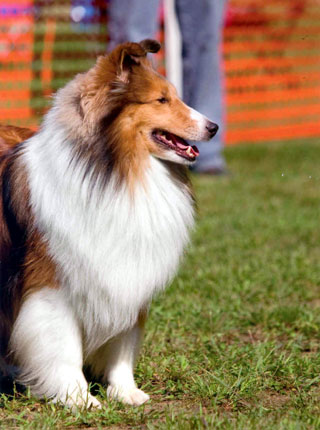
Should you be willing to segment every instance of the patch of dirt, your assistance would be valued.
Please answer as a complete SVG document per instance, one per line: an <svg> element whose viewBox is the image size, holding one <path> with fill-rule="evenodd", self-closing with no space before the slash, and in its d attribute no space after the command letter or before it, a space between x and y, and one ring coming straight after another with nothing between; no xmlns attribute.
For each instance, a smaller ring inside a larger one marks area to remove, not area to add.
<svg viewBox="0 0 320 430"><path fill-rule="evenodd" d="M199 404L196 408L194 402L188 399L180 400L182 399L164 399L163 395L152 395L152 402L150 402L145 405L144 412L147 414L154 412L163 412L169 409L173 409L182 412L194 412L195 410L199 411Z"/></svg>
<svg viewBox="0 0 320 430"><path fill-rule="evenodd" d="M266 390L268 391L261 392L259 396L258 397L258 401L261 402L264 407L271 409L277 409L282 407L289 403L291 400L290 395L287 393L279 393L275 391Z"/></svg>
<svg viewBox="0 0 320 430"><path fill-rule="evenodd" d="M265 341L265 336L263 333L262 329L259 327L255 327L245 332L243 332L229 331L228 333L224 334L220 337L219 336L219 341L225 342L229 345L237 343L249 344L254 344L256 343Z"/></svg>
<svg viewBox="0 0 320 430"><path fill-rule="evenodd" d="M320 308L320 299L316 298L318 299L314 299L308 302L309 305L313 308Z"/></svg>

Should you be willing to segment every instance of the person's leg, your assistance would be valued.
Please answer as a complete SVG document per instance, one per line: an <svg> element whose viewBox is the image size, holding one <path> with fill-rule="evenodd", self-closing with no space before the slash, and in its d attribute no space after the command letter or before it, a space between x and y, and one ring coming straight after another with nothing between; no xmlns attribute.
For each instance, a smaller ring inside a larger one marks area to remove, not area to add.
<svg viewBox="0 0 320 430"><path fill-rule="evenodd" d="M127 24L129 13L130 6L131 0L120 0L122 1L114 0L110 0L108 10L108 34L109 36L108 51L112 51L115 46L128 40L127 31L128 26Z"/></svg>
<svg viewBox="0 0 320 430"><path fill-rule="evenodd" d="M139 42L144 39L154 37L157 30L158 20L158 14L159 0L111 0L108 11L109 15L109 29L110 43L109 50L113 49L118 44L127 41Z"/></svg>
<svg viewBox="0 0 320 430"><path fill-rule="evenodd" d="M221 65L221 45L225 6L226 0L200 0L196 2L192 0L176 0L176 8L182 36L183 52L183 98L185 102L219 125L220 129L213 141L197 143L200 153L195 169L200 172L209 170L224 171L225 167L225 162L222 154L224 129L224 102L223 79Z"/></svg>

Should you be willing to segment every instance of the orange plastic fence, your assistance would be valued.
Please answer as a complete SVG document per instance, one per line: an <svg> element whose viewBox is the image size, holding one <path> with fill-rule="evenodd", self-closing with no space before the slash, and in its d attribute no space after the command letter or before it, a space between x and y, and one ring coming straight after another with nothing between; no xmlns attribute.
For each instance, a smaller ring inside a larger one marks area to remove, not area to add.
<svg viewBox="0 0 320 430"><path fill-rule="evenodd" d="M227 103L227 126L226 139L228 143L254 142L314 137L320 137L320 0L270 0L266 1L256 0L232 0L229 5L225 30L223 48L225 63Z"/></svg>
<svg viewBox="0 0 320 430"><path fill-rule="evenodd" d="M0 6L0 116L1 122L14 122L14 120L27 119L31 113L29 105L29 101L31 97L30 84L32 77L32 69L33 19L32 15L23 12L29 7L30 1L26 0L19 0L15 13L6 13L6 11L13 7L9 4ZM14 65L19 62L25 65L22 70ZM25 103L18 103L23 100Z"/></svg>
<svg viewBox="0 0 320 430"><path fill-rule="evenodd" d="M226 138L227 144L315 137L320 137L320 0L230 0L228 6L223 47L225 76L227 124ZM96 56L106 51L108 37L107 32L107 0L6 0L0 4L0 122L34 127L38 126L40 119L50 102L50 94L64 84L76 73L87 69L94 61ZM163 68L163 55L158 58L159 69ZM157 37L164 38L161 31Z"/></svg>

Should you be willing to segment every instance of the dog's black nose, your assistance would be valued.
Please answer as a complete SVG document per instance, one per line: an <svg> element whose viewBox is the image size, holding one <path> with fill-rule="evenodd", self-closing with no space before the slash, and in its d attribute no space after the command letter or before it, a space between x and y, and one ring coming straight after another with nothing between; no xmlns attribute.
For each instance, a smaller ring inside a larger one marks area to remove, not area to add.
<svg viewBox="0 0 320 430"><path fill-rule="evenodd" d="M220 127L216 124L212 122L208 122L207 126L206 127L206 128L208 131L210 135L210 137L213 137L217 132L219 128Z"/></svg>

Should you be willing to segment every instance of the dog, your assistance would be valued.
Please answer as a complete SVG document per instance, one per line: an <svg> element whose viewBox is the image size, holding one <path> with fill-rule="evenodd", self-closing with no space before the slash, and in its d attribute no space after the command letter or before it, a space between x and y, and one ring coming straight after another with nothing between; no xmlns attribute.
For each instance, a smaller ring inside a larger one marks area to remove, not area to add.
<svg viewBox="0 0 320 430"><path fill-rule="evenodd" d="M152 68L146 54L160 50L159 42L147 39L139 43L124 43L115 48L109 55L101 56L88 72L80 74L57 92L38 132L6 126L0 127L0 184L2 195L0 202L0 246L1 268L0 303L0 353L7 363L15 364L20 370L18 382L30 387L33 395L76 408L102 407L97 398L90 394L82 366L88 366L93 376L108 385L107 395L130 405L141 405L150 397L135 385L133 369L151 300L174 276L194 224L194 200L187 172L199 154L197 147L186 141L209 140L217 133L218 126L180 100L173 86Z"/></svg>

